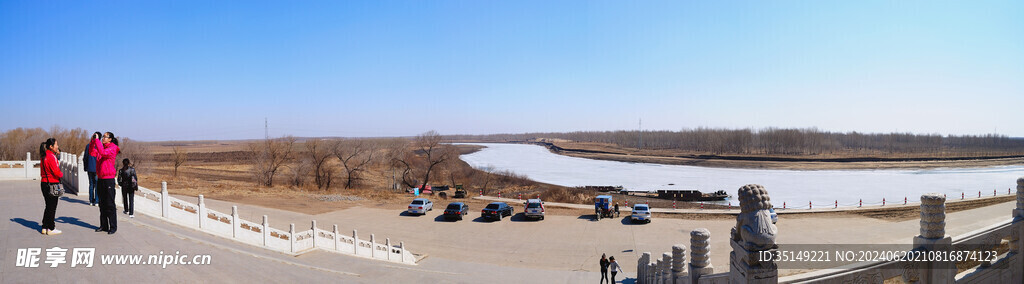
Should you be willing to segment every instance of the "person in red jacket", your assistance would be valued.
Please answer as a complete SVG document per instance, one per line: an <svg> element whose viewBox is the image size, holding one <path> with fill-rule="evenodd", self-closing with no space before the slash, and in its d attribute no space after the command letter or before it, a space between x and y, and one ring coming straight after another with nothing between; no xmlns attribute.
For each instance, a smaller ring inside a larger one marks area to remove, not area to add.
<svg viewBox="0 0 1024 284"><path fill-rule="evenodd" d="M40 148L41 166L40 164L41 188L45 202L45 206L42 224L41 233L45 235L55 235L63 233L59 230L56 230L54 220L59 197L50 195L49 190L49 185L55 183L59 183L62 177L62 173L57 162L56 154L59 153L59 147L55 138L48 138L45 142L41 143Z"/></svg>
<svg viewBox="0 0 1024 284"><path fill-rule="evenodd" d="M97 194L99 198L100 212L100 227L96 229L96 232L106 231L109 234L113 234L117 231L117 227L115 198L116 194L115 185L115 180L117 173L115 166L116 157L119 152L118 142L112 132L107 132L101 137L96 137L99 135L94 134L90 147L91 155L97 158Z"/></svg>

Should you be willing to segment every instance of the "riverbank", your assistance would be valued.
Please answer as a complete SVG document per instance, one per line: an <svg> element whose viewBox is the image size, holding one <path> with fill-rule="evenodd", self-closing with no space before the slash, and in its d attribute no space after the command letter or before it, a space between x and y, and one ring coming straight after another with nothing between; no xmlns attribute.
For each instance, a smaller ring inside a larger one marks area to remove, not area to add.
<svg viewBox="0 0 1024 284"><path fill-rule="evenodd" d="M820 170L874 169L923 169L946 168L974 168L1019 165L1024 164L1024 156L958 157L867 157L845 156L760 156L756 155L740 156L712 155L664 150L648 150L626 149L609 144L572 142L568 141L538 141L529 143L547 147L551 152L561 155L591 159L623 162L697 166L703 167L757 169Z"/></svg>

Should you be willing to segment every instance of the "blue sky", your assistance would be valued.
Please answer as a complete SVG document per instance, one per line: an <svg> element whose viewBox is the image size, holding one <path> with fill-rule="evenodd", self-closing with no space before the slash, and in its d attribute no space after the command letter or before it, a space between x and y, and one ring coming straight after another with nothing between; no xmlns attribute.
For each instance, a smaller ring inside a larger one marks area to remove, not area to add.
<svg viewBox="0 0 1024 284"><path fill-rule="evenodd" d="M443 134L472 134L635 129L640 118L648 131L704 127L809 127L837 131L969 134L999 133L1024 138L1024 16L1024 1L327 1L0 1L0 130L56 125L108 131L142 140L180 140L262 138L267 117L271 136L407 136L435 129Z"/></svg>

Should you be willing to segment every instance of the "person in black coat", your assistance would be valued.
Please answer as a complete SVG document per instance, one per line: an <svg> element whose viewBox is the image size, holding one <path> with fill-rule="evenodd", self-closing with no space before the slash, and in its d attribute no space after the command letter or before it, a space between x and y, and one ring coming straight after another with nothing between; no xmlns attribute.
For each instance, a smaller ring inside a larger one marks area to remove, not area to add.
<svg viewBox="0 0 1024 284"><path fill-rule="evenodd" d="M125 158L123 161L123 165L118 173L117 180L118 185L121 187L124 209L124 213L129 215L130 218L134 218L134 202L135 192L138 188L136 172L129 159Z"/></svg>

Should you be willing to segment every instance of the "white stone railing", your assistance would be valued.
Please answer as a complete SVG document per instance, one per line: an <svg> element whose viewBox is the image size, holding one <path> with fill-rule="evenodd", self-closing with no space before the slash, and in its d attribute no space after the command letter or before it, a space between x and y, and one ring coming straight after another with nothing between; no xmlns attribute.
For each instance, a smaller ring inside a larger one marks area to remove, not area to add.
<svg viewBox="0 0 1024 284"><path fill-rule="evenodd" d="M691 232L691 263L686 266L685 245L674 245L671 253L664 253L662 257L652 259L651 252L644 252L637 263L637 283L671 284L688 283L749 283L752 274L776 276L767 278L760 278L753 281L759 283L879 283L901 282L912 283L1024 283L1024 259L1020 256L1024 241L1020 236L1024 231L1024 177L1017 179L1017 205L1009 220L952 238L945 235L945 194L926 194L921 197L921 234L913 238L913 251L962 251L967 250L1000 251L999 255L986 261L964 262L918 262L908 261L862 262L831 269L826 269L779 278L776 264L762 261L756 266L737 269L736 260L743 255L751 255L751 251L747 251L734 240L729 241L734 250L728 254L732 263L728 272L714 274L708 260L712 254L707 245L710 234L706 229L697 229ZM957 269L957 265L970 267Z"/></svg>
<svg viewBox="0 0 1024 284"><path fill-rule="evenodd" d="M0 161L0 178L5 179L35 179L40 177L39 171L35 166L39 165L41 161L35 161L31 160L31 153L26 153L26 159L18 161Z"/></svg>
<svg viewBox="0 0 1024 284"><path fill-rule="evenodd" d="M387 238L383 244L377 242L371 233L369 241L359 239L355 229L351 237L340 235L337 224L329 231L318 228L315 219L311 222L312 226L302 231L296 231L295 224L289 224L289 231L283 231L270 227L268 217L264 214L260 223L239 218L238 206L233 206L230 214L207 208L202 194L198 198L197 203L191 203L168 195L165 181L159 193L141 186L135 200L135 210L137 214L144 214L176 224L247 244L285 253L300 254L316 249L337 253L404 264L416 265L416 257L408 251L403 243L394 247ZM121 199L117 198L116 203L122 207ZM361 244L358 248L355 243Z"/></svg>

